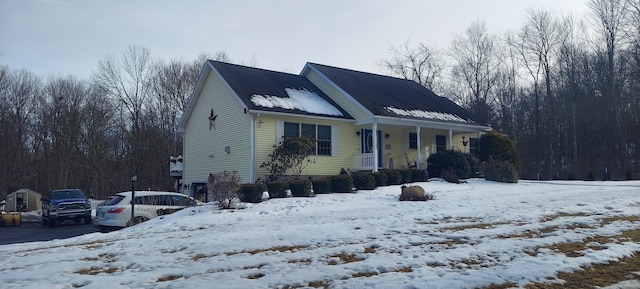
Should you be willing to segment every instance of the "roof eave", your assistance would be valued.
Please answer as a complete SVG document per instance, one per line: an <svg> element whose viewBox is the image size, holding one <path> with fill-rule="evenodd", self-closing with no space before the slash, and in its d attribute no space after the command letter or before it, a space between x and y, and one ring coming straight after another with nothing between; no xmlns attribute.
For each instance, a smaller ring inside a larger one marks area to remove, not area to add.
<svg viewBox="0 0 640 289"><path fill-rule="evenodd" d="M379 124L399 125L408 126L413 126L426 127L440 129L451 129L459 131L477 132L480 131L485 132L493 130L490 126L486 126L475 124L452 122L440 121L424 119L424 120L419 119L407 118L392 117L386 116L376 116L375 118L368 121L369 123L375 121Z"/></svg>

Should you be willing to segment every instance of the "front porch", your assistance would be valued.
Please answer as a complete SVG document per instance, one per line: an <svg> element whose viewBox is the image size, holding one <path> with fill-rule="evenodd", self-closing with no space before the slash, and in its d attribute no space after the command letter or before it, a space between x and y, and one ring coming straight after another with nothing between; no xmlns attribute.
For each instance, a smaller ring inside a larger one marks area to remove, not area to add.
<svg viewBox="0 0 640 289"><path fill-rule="evenodd" d="M414 126L414 122L408 122L408 125L375 122L370 125L356 125L355 136L360 139L360 153L352 154L352 171L370 171L375 172L381 169L404 169L409 168L426 169L428 156L439 151L452 149L469 153L477 152L477 141L483 132L479 130L473 131L467 127L459 128L454 125L450 127L444 127L440 124L427 127L422 125Z"/></svg>

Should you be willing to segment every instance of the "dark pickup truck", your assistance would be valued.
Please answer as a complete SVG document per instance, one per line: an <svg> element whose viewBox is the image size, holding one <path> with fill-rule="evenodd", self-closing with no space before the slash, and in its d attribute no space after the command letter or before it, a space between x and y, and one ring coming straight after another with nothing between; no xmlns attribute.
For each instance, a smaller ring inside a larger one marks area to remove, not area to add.
<svg viewBox="0 0 640 289"><path fill-rule="evenodd" d="M53 228L58 221L71 220L78 222L83 220L85 224L92 224L92 213L90 199L91 196L87 196L81 189L58 189L50 192L44 197L41 199L42 203L42 224Z"/></svg>

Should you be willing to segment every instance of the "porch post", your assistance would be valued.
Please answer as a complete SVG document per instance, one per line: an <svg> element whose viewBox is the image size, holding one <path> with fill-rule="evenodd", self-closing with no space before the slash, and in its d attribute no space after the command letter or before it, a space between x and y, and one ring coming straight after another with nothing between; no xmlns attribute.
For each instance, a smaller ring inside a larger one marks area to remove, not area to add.
<svg viewBox="0 0 640 289"><path fill-rule="evenodd" d="M377 122L373 120L372 127L372 140L373 146L372 144L373 150L372 148L373 156L373 167L372 172L374 173L378 171L378 151L377 126Z"/></svg>
<svg viewBox="0 0 640 289"><path fill-rule="evenodd" d="M447 149L450 150L452 149L452 131L451 129L447 132L449 132L448 136L448 140Z"/></svg>
<svg viewBox="0 0 640 289"><path fill-rule="evenodd" d="M417 154L416 167L417 169L421 169L421 139L420 135L421 133L421 129L418 125L416 128L417 150Z"/></svg>

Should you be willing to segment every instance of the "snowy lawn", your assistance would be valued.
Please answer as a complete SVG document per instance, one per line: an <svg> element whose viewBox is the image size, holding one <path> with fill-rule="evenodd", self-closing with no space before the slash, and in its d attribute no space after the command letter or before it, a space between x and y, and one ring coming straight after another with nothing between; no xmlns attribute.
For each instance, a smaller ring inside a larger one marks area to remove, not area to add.
<svg viewBox="0 0 640 289"><path fill-rule="evenodd" d="M399 202L400 186L391 186L350 194L330 194L307 198L274 199L258 204L248 204L240 210L219 210L211 205L191 208L126 229L105 234L98 233L62 240L0 246L0 283L2 288L331 288L481 288L496 284L499 288L522 287L533 282L559 282L558 273L578 271L582 268L630 257L640 252L640 245L624 235L640 230L640 181L610 182L555 181L551 182L521 181L517 184L504 184L472 179L466 184L451 184L439 181L417 183L436 196L436 200L425 202ZM638 288L640 284L636 275L607 288Z"/></svg>

